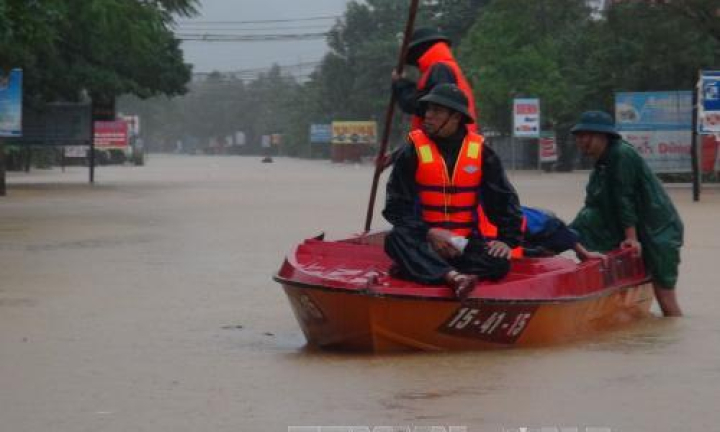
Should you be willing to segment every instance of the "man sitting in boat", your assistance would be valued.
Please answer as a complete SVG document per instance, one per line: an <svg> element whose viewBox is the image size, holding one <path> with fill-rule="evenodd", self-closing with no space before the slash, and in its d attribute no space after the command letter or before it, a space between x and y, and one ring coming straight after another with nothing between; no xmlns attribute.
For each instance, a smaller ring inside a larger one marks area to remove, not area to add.
<svg viewBox="0 0 720 432"><path fill-rule="evenodd" d="M511 249L520 245L522 216L517 193L506 177L501 162L492 149L485 145L483 136L468 131L464 125L471 121L467 98L455 84L439 84L419 100L423 117L422 128L408 133L408 145L403 147L398 155L387 186L387 197L383 216L394 226L385 241L385 250L395 263L393 275L428 284L447 284L458 298L464 299L472 292L478 280L496 280L505 276L510 268ZM481 197L487 218L498 228L498 238L487 242L478 232L478 219L477 208Z"/></svg>

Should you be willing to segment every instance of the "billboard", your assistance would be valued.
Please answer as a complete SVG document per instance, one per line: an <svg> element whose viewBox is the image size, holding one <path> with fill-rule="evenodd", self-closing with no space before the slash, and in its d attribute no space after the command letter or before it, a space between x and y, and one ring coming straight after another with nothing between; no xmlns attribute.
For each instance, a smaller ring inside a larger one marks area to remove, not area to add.
<svg viewBox="0 0 720 432"><path fill-rule="evenodd" d="M6 78L0 75L0 137L18 137L22 136L22 70L18 69L13 69Z"/></svg>
<svg viewBox="0 0 720 432"><path fill-rule="evenodd" d="M712 133L716 134L720 133L720 71L704 71L701 73L700 88L700 106L698 122L699 129L699 133L704 134L708 134Z"/></svg>
<svg viewBox="0 0 720 432"><path fill-rule="evenodd" d="M235 132L235 145L242 146L246 145L246 136L244 132L242 131L239 131Z"/></svg>
<svg viewBox="0 0 720 432"><path fill-rule="evenodd" d="M269 135L262 135L261 138L261 147L264 148L270 148L271 146L271 136Z"/></svg>
<svg viewBox="0 0 720 432"><path fill-rule="evenodd" d="M539 141L539 160L541 163L552 162L556 162L558 159L558 153L557 149L556 136L554 132L542 132Z"/></svg>
<svg viewBox="0 0 720 432"><path fill-rule="evenodd" d="M332 138L332 124L310 124L310 142L319 144L324 143L330 143Z"/></svg>
<svg viewBox="0 0 720 432"><path fill-rule="evenodd" d="M87 146L74 145L70 146L66 146L62 147L63 149L63 156L66 158L83 158L87 157L88 148Z"/></svg>
<svg viewBox="0 0 720 432"><path fill-rule="evenodd" d="M96 148L103 149L125 149L128 145L128 124L123 120L119 120L115 121L95 121L94 138L94 143Z"/></svg>
<svg viewBox="0 0 720 432"><path fill-rule="evenodd" d="M39 108L31 109L26 106L23 111L23 131L22 136L9 139L12 145L41 145L56 146L79 145L89 145L91 138L91 116L90 105L86 103L61 103L48 103Z"/></svg>
<svg viewBox="0 0 720 432"><path fill-rule="evenodd" d="M119 114L117 119L123 120L127 123L128 127L128 133L130 137L135 137L139 136L140 132L140 116L132 114L129 115Z"/></svg>
<svg viewBox="0 0 720 432"><path fill-rule="evenodd" d="M538 138L540 135L540 101L536 98L516 98L513 102L513 136L521 138Z"/></svg>
<svg viewBox="0 0 720 432"><path fill-rule="evenodd" d="M377 144L377 125L375 121L332 121L332 144Z"/></svg>
<svg viewBox="0 0 720 432"><path fill-rule="evenodd" d="M617 129L626 141L633 145L646 161L653 171L663 173L691 172L692 112L692 91L672 91L670 92L633 92L615 93L615 115Z"/></svg>

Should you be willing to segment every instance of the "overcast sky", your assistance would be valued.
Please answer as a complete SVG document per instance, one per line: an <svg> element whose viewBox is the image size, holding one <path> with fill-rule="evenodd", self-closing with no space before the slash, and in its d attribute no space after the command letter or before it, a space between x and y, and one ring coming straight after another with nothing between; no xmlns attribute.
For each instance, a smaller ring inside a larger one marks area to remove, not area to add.
<svg viewBox="0 0 720 432"><path fill-rule="evenodd" d="M190 20L179 20L177 34L206 34L261 35L286 33L299 34L326 32L335 22L331 19L309 20L311 18L340 15L344 12L347 0L201 0L199 15ZM182 45L186 62L194 64L194 72L208 72L216 70L223 72L267 67L273 64L288 65L319 61L327 50L325 39L317 40L294 40L251 42L220 42L184 41ZM284 22L246 23L240 21L293 20Z"/></svg>

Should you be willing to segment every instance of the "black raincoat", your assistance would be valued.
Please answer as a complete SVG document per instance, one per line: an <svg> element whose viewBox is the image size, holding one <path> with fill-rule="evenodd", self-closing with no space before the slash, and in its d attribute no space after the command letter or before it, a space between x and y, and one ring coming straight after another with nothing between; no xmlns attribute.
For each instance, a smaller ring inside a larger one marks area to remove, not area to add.
<svg viewBox="0 0 720 432"><path fill-rule="evenodd" d="M417 155L413 144L403 145L397 155L394 167L387 185L386 204L382 215L393 225L393 229L386 239L385 250L406 277L424 283L441 283L444 275L454 269L465 273L478 275L482 279L499 279L509 271L509 261L503 258L495 258L488 255L484 239L476 232L469 239L469 244L460 258L449 261L438 255L432 248L426 239L429 227L420 216L418 195L415 178L418 164ZM517 193L506 177L500 160L491 148L485 144L481 161L483 173L478 193L486 214L492 223L498 227L498 239L513 248L519 245L522 239L522 215ZM462 127L455 135L435 141L450 173L453 172L467 130Z"/></svg>

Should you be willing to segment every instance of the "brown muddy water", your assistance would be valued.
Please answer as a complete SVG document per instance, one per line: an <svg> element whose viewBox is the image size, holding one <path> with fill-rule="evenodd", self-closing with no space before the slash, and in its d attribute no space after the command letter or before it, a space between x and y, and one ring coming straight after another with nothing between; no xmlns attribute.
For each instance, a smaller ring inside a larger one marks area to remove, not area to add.
<svg viewBox="0 0 720 432"><path fill-rule="evenodd" d="M720 431L720 322L718 315L720 300L720 189L705 190L701 203L693 203L687 186L669 188L688 230L678 291L687 316L681 319L650 319L629 328L570 345L530 350L377 356L319 352L306 348L283 292L271 277L292 245L323 230L333 239L362 230L371 176L371 167L277 158L273 164L261 164L259 158L152 156L145 167L101 167L94 187L86 184L87 170L78 168L9 175L9 196L0 199L0 430L9 432L156 431L287 431L289 426L394 426L402 431L414 426L464 426L468 432L529 429L590 431ZM580 207L587 173L557 174L511 173L524 203L553 209L566 219ZM375 228L386 225L377 215Z"/></svg>

